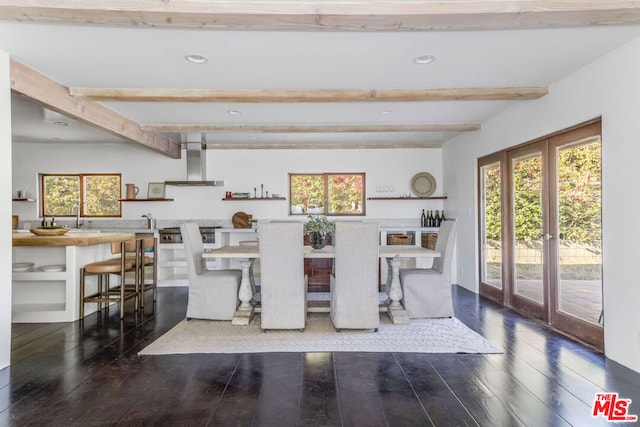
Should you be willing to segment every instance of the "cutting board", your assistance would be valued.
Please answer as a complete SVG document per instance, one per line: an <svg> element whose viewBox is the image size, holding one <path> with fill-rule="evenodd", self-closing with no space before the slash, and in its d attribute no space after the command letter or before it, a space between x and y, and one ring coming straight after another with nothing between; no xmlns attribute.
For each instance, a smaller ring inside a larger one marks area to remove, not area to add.
<svg viewBox="0 0 640 427"><path fill-rule="evenodd" d="M232 217L232 223L235 229L236 228L251 228L252 224L252 215L249 215L244 212L236 212Z"/></svg>

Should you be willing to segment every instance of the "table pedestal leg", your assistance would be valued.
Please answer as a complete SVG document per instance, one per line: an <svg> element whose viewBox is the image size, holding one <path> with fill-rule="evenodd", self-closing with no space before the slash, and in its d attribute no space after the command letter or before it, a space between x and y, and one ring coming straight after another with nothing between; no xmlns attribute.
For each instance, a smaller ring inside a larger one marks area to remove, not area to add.
<svg viewBox="0 0 640 427"><path fill-rule="evenodd" d="M251 260L241 260L240 263L242 270L242 276L238 296L241 302L233 317L232 322L233 325L248 325L251 321L254 311L253 307L250 302L253 296L252 288L249 277L249 268L251 264Z"/></svg>
<svg viewBox="0 0 640 427"><path fill-rule="evenodd" d="M401 304L400 301L403 295L399 277L400 260L393 258L388 260L391 270L392 268L391 277L391 283L389 291L389 297L391 301L387 309L387 313L394 324L404 324L409 323L409 319L405 309Z"/></svg>

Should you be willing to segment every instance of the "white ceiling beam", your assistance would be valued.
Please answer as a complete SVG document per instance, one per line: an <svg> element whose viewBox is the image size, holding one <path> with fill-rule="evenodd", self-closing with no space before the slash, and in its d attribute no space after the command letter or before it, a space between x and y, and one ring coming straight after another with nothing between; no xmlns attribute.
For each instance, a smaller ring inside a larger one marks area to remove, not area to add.
<svg viewBox="0 0 640 427"><path fill-rule="evenodd" d="M105 131L116 136L162 153L173 158L181 158L180 145L166 136L147 132L141 129L140 125L93 100L70 96L68 88L33 69L19 62L12 60L10 64L11 90L16 93L26 96L54 111Z"/></svg>
<svg viewBox="0 0 640 427"><path fill-rule="evenodd" d="M481 123L442 123L440 124L384 124L312 125L291 124L275 125L246 124L240 125L215 125L193 124L148 124L140 126L143 130L151 132L179 133L188 132L216 132L227 133L242 132L265 133L342 133L385 132L465 132L481 130Z"/></svg>
<svg viewBox="0 0 640 427"><path fill-rule="evenodd" d="M0 0L0 19L24 22L68 23L121 26L222 29L311 30L371 31L376 30L481 30L546 28L576 26L633 24L640 23L640 3L636 1L608 0L567 0L421 1L312 1L300 0L280 1L156 0L129 0L125 2L109 2L101 0L18 0L12 1Z"/></svg>
<svg viewBox="0 0 640 427"><path fill-rule="evenodd" d="M368 90L352 89L328 89L306 90L295 89L273 90L259 90L255 89L243 90L178 89L113 88L87 88L71 87L70 95L84 97L99 101L138 102L219 102L252 103L345 102L414 102L447 101L524 100L537 99L548 94L548 87L515 87L469 88L413 89L372 89Z"/></svg>

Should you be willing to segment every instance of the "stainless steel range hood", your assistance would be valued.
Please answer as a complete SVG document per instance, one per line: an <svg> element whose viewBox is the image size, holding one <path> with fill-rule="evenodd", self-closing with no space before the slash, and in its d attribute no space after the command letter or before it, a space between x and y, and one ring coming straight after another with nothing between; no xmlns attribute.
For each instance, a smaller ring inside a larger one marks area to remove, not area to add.
<svg viewBox="0 0 640 427"><path fill-rule="evenodd" d="M165 185L182 186L223 186L225 181L210 181L206 180L206 142L204 134L196 133L188 133L184 144L186 148L186 180L180 181L165 181Z"/></svg>

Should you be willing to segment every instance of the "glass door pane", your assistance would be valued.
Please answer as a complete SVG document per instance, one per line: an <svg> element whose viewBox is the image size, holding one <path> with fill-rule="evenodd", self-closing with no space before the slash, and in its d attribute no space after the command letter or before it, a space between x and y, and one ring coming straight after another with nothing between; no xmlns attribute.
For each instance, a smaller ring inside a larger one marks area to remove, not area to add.
<svg viewBox="0 0 640 427"><path fill-rule="evenodd" d="M543 232L543 201L542 156L541 152L526 154L512 159L512 181L513 189L512 212L513 220L514 250L513 256L514 262L514 284L513 289L514 295L520 296L539 304L544 304L544 261Z"/></svg>
<svg viewBox="0 0 640 427"><path fill-rule="evenodd" d="M556 149L557 176L556 180L558 221L557 228L558 241L557 282L557 310L592 324L597 324L601 321L602 305L601 202L601 146L599 136L586 139L575 144L562 146Z"/></svg>
<svg viewBox="0 0 640 427"><path fill-rule="evenodd" d="M481 282L498 289L502 289L502 220L501 209L502 205L501 194L501 179L500 162L494 163L481 167L481 213L480 217L481 221Z"/></svg>

